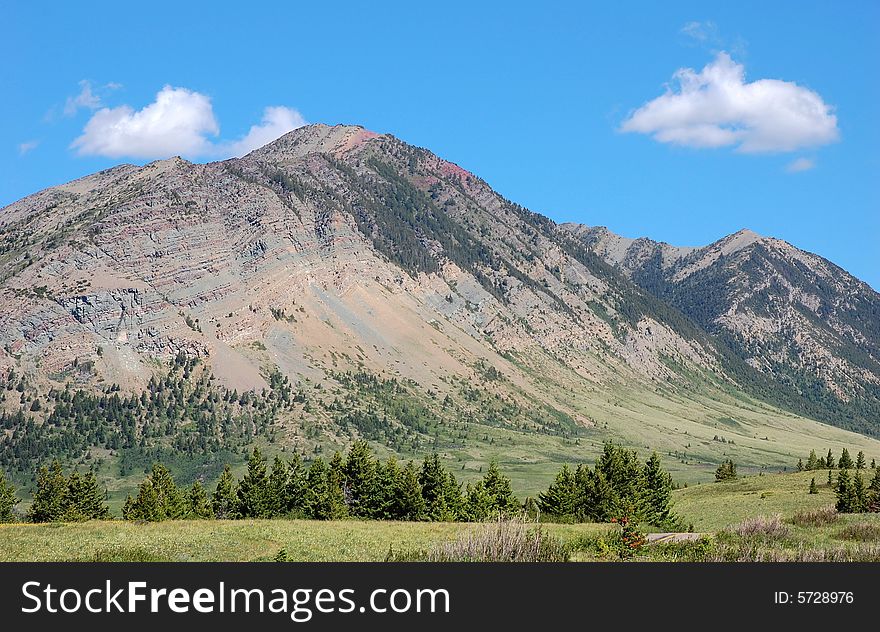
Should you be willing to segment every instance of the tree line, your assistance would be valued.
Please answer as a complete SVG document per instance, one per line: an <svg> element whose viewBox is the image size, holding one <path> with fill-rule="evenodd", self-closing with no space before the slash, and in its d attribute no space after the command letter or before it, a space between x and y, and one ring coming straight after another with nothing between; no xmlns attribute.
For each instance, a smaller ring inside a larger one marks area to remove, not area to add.
<svg viewBox="0 0 880 632"><path fill-rule="evenodd" d="M827 455L822 457L818 457L815 450L812 449L805 463L802 457L798 460L797 467L797 471L829 470L834 469L848 470L850 469L863 470L867 468L867 463L865 455L863 451L858 452L855 460L853 460L847 448L843 448L839 459L835 459L832 450L829 449ZM876 468L876 459L872 459L870 466L872 469Z"/></svg>
<svg viewBox="0 0 880 632"><path fill-rule="evenodd" d="M296 453L289 461L276 456L270 465L258 447L252 450L244 476L237 480L228 464L211 492L198 480L189 487L179 487L167 466L156 462L133 496L129 494L123 506L122 519L137 521L194 519L299 518L325 520L348 517L378 520L437 521L481 521L496 516L526 512L557 520L606 522L624 517L660 526L679 524L671 509L672 480L655 453L643 464L634 452L607 443L594 469L582 464L575 471L565 464L549 487L538 499L522 502L513 495L510 481L493 461L480 479L463 486L435 453L426 457L418 467L412 460L402 465L393 455L383 461L375 457L366 441L355 441L345 458L337 451L329 462L319 457L306 465ZM75 521L110 518L105 491L100 488L93 469L83 476L75 471L66 477L58 460L39 469L33 503L26 517L33 522ZM15 490L0 473L0 521L14 521Z"/></svg>
<svg viewBox="0 0 880 632"><path fill-rule="evenodd" d="M835 487L837 501L836 506L839 513L861 513L865 512L880 513L880 469L874 467L874 474L870 484L866 486L862 473L857 469L851 477L848 468L843 468L838 475Z"/></svg>

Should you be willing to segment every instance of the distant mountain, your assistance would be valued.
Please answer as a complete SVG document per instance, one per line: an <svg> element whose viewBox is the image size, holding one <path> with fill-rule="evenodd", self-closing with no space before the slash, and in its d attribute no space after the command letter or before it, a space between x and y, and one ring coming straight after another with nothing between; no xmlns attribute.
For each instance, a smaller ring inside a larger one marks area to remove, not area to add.
<svg viewBox="0 0 880 632"><path fill-rule="evenodd" d="M502 198L477 176L424 150L356 126L310 125L236 160L197 165L175 157L140 167L127 164L40 192L0 210L0 397L5 438L0 443L0 464L22 469L50 454L118 461L123 474L164 450L208 463L210 454L237 454L254 440L310 454L343 447L357 435L404 456L436 449L461 465L464 477L493 455L512 464L526 491L547 463L591 459L605 438L662 451L686 478L708 477L719 460L733 455L744 467L787 466L809 447L860 446L880 456L879 443L814 422L820 421L877 434L878 294L826 261L777 241L742 232L705 248L677 248L644 240L628 241L600 229L561 225Z"/></svg>
<svg viewBox="0 0 880 632"><path fill-rule="evenodd" d="M798 249L784 241L743 230L702 248L679 248L645 239L630 240L610 233L607 229L566 223L562 227L578 237L586 246L651 294L681 311L736 356L768 378L766 384L745 375L743 380L762 396L792 410L867 433L876 433L880 412L880 294L839 267L817 255Z"/></svg>

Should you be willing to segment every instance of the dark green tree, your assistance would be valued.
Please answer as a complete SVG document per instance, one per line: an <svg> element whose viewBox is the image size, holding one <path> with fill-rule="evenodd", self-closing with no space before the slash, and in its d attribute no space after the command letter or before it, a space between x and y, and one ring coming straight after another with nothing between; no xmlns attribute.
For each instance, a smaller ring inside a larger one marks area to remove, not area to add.
<svg viewBox="0 0 880 632"><path fill-rule="evenodd" d="M265 518L271 516L271 496L266 462L259 449L255 447L248 461L246 474L239 483L237 491L238 505L238 514L244 518Z"/></svg>
<svg viewBox="0 0 880 632"><path fill-rule="evenodd" d="M457 512L460 502L453 502L450 507L450 486L454 485L456 489L455 494L459 496L458 485L454 481L454 476L450 482L451 473L446 471L437 453L434 453L424 459L419 474L418 481L421 487L423 497L425 501L425 515L427 519L434 521L454 521L457 517Z"/></svg>
<svg viewBox="0 0 880 632"><path fill-rule="evenodd" d="M238 510L238 499L237 495L236 482L229 465L225 465L224 469L218 481L216 488L212 495L211 504L214 512L214 516L218 519L234 519L239 517Z"/></svg>
<svg viewBox="0 0 880 632"><path fill-rule="evenodd" d="M188 507L187 517L191 519L197 519L201 520L214 518L214 514L208 494L200 481L196 480L190 488L187 495Z"/></svg>
<svg viewBox="0 0 880 632"><path fill-rule="evenodd" d="M818 494L818 488L816 484L815 478L814 476L811 480L809 487L809 494L814 495L814 494Z"/></svg>
<svg viewBox="0 0 880 632"><path fill-rule="evenodd" d="M842 469L838 475L836 489L836 496L837 498L836 507L839 513L852 513L856 504L851 480L847 469Z"/></svg>
<svg viewBox="0 0 880 632"><path fill-rule="evenodd" d="M864 470L867 466L866 459L865 455L863 451L858 451L855 463L855 468L858 470Z"/></svg>
<svg viewBox="0 0 880 632"><path fill-rule="evenodd" d="M578 497L578 490L574 474L567 464L564 464L549 487L546 492L538 493L538 505L542 513L561 519L574 519Z"/></svg>
<svg viewBox="0 0 880 632"><path fill-rule="evenodd" d="M671 475L663 469L658 455L655 451L646 462L643 477L644 491L640 499L641 510L639 512L641 518L645 521L654 526L670 529L675 529L681 521L672 513L672 495L673 483Z"/></svg>
<svg viewBox="0 0 880 632"><path fill-rule="evenodd" d="M60 462L56 458L48 468L44 465L38 470L36 491L33 496L33 501L28 513L29 520L36 523L60 521L64 519L68 482L64 475Z"/></svg>
<svg viewBox="0 0 880 632"><path fill-rule="evenodd" d="M308 472L306 487L304 507L307 516L313 519L328 520L339 518L345 515L344 495L341 489L334 481L334 477L324 460L319 457L312 462Z"/></svg>
<svg viewBox="0 0 880 632"><path fill-rule="evenodd" d="M164 511L157 492L150 477L146 477L140 485L138 493L135 498L128 496L123 507L122 515L125 520L139 521L156 522L166 519Z"/></svg>
<svg viewBox="0 0 880 632"><path fill-rule="evenodd" d="M472 522L478 522L486 520L494 511L494 500L487 491L483 479L473 483L468 483L466 487L463 510L463 515L466 520Z"/></svg>
<svg viewBox="0 0 880 632"><path fill-rule="evenodd" d="M399 499L399 519L409 521L419 521L424 519L425 513L425 501L422 493L422 489L418 479L418 473L413 462L409 461L402 469L399 479L399 487L397 491L397 495Z"/></svg>
<svg viewBox="0 0 880 632"><path fill-rule="evenodd" d="M845 447L842 451L841 456L838 462L838 467L845 470L853 468L854 464L849 454L848 450Z"/></svg>
<svg viewBox="0 0 880 632"><path fill-rule="evenodd" d="M805 469L809 471L820 469L817 456L815 450L811 450L811 451L805 466Z"/></svg>
<svg viewBox="0 0 880 632"><path fill-rule="evenodd" d="M162 520L177 520L185 518L188 510L185 495L177 486L171 473L165 465L160 463L155 463L149 476L158 500Z"/></svg>
<svg viewBox="0 0 880 632"><path fill-rule="evenodd" d="M20 502L16 495L16 491L11 481L8 481L4 472L0 469L0 523L8 523L15 522L16 518L14 510L16 504Z"/></svg>
<svg viewBox="0 0 880 632"><path fill-rule="evenodd" d="M513 496L510 479L503 475L500 471L496 462L492 460L483 478L484 487L492 502L492 512L509 515L521 511L521 503Z"/></svg>
<svg viewBox="0 0 880 632"><path fill-rule="evenodd" d="M853 477L852 488L852 496L853 500L852 513L860 513L865 512L868 508L869 502L868 493L861 472L857 471Z"/></svg>
<svg viewBox="0 0 880 632"><path fill-rule="evenodd" d="M108 519L110 515L109 509L105 501L106 491L99 486L95 472L91 470L81 477L75 470L69 477L65 499L64 521L85 521L95 519Z"/></svg>
<svg viewBox="0 0 880 632"><path fill-rule="evenodd" d="M304 513L304 507L306 487L306 481L307 473L298 454L294 454L288 465L288 481L285 496L286 505L285 508L285 513L296 516L302 516Z"/></svg>
<svg viewBox="0 0 880 632"><path fill-rule="evenodd" d="M799 459L796 468L797 472L801 472L805 471L805 466L803 461L800 457Z"/></svg>
<svg viewBox="0 0 880 632"><path fill-rule="evenodd" d="M831 449L829 449L827 455L825 459L825 467L828 469L836 469L836 463Z"/></svg>
<svg viewBox="0 0 880 632"><path fill-rule="evenodd" d="M354 442L346 458L342 468L344 493L349 512L352 516L367 517L374 515L377 478L376 462L366 441L359 440Z"/></svg>
<svg viewBox="0 0 880 632"><path fill-rule="evenodd" d="M290 470L288 465L280 457L276 455L274 459L271 471L268 478L268 508L267 515L276 517L285 515L288 511L289 501L287 494L289 482Z"/></svg>
<svg viewBox="0 0 880 632"><path fill-rule="evenodd" d="M725 459L716 470L715 475L716 481L723 481L736 479L737 475L736 466L732 459Z"/></svg>

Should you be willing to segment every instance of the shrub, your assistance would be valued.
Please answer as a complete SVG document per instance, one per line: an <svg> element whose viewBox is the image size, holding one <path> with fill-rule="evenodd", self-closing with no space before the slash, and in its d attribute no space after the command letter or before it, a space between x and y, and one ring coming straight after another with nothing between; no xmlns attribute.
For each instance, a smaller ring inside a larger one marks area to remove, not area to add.
<svg viewBox="0 0 880 632"><path fill-rule="evenodd" d="M470 562L566 562L570 556L569 548L562 544L558 539L542 530L540 525L520 519L500 519L463 534L456 540L438 545L427 551L403 553L395 553L389 550L388 561Z"/></svg>
<svg viewBox="0 0 880 632"><path fill-rule="evenodd" d="M789 536L789 529L783 522L781 516L777 515L772 517L760 517L747 519L737 525L728 528L726 531L741 538L750 539L775 540L782 540Z"/></svg>
<svg viewBox="0 0 880 632"><path fill-rule="evenodd" d="M849 540L863 542L872 542L880 540L880 524L874 523L857 522L846 526L834 536L839 539Z"/></svg>
<svg viewBox="0 0 880 632"><path fill-rule="evenodd" d="M839 515L835 507L828 507L814 510L797 512L792 517L790 521L794 525L802 527L819 527L837 522L839 519Z"/></svg>

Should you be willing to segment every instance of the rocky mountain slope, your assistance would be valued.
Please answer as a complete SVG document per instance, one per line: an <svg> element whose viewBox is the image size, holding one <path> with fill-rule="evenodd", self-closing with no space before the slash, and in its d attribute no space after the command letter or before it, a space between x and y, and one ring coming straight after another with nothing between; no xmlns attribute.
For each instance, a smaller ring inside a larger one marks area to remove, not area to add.
<svg viewBox="0 0 880 632"><path fill-rule="evenodd" d="M864 432L875 433L880 415L880 295L869 286L818 255L802 251L784 241L743 230L702 248L679 248L645 239L631 240L610 233L607 229L568 224L562 227L644 289L684 313L717 341L760 373L766 383L749 375L742 378L755 392L793 410Z"/></svg>
<svg viewBox="0 0 880 632"><path fill-rule="evenodd" d="M461 462L465 475L494 455L518 465L525 481L560 460L587 460L606 438L673 454L687 475L705 476L725 454L757 467L781 465L812 444L863 446L880 457L876 442L808 420L809 412L763 396L770 374L760 352L734 354L725 334L759 331L769 340L778 340L777 312L721 310L721 298L691 305L667 288L699 280L747 251L748 236L697 250L594 237L589 229L558 225L499 196L483 180L421 148L353 126L314 125L298 129L243 158L204 165L175 158L139 166L124 165L37 193L0 211L0 395L6 437L0 446L4 461L20 468L53 452L72 458L147 458L159 449L189 455L232 450L257 439L309 453L342 446L361 435L400 455L434 448ZM741 278L750 293L731 293L739 307L760 290L777 309L824 321L822 336L799 342L852 400L852 380L876 381L876 337L861 359L843 358L826 341L852 338L852 349L873 325L855 326L850 306L824 304L825 294L803 294L798 307L783 308L794 282ZM822 270L830 291L848 281L827 264ZM795 271L818 258L801 253ZM759 277L763 263L748 268Z"/></svg>

